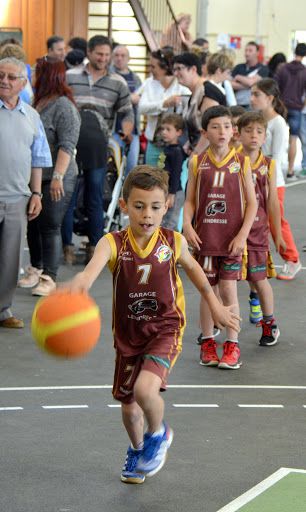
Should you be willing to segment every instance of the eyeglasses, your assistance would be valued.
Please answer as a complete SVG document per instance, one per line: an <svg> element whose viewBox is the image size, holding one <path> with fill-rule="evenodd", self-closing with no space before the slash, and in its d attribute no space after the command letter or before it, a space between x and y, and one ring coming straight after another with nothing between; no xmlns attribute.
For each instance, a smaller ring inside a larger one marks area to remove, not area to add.
<svg viewBox="0 0 306 512"><path fill-rule="evenodd" d="M17 80L18 79L24 79L26 78L22 75L16 75L9 73L0 72L0 80L2 80L6 77L11 82L13 82Z"/></svg>
<svg viewBox="0 0 306 512"><path fill-rule="evenodd" d="M180 65L178 66L174 66L173 68L173 72L182 71L182 70L187 68L186 67L185 65Z"/></svg>

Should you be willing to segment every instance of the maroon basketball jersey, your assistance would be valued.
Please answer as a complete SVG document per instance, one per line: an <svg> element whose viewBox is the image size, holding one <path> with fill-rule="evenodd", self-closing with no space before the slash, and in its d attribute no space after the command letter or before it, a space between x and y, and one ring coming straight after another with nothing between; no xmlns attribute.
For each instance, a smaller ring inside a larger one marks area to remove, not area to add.
<svg viewBox="0 0 306 512"><path fill-rule="evenodd" d="M140 249L135 240L129 226L124 230L106 235L111 246L112 254L109 267L113 274L113 329L115 346L120 353L126 357L142 353L146 346L158 335L172 335L176 350L181 350L182 338L185 325L185 308L183 288L176 267L176 262L180 255L182 238L180 234L164 228L157 229L145 249Z"/></svg>
<svg viewBox="0 0 306 512"><path fill-rule="evenodd" d="M270 179L275 167L274 160L265 156L264 156L261 151L255 163L251 165L253 181L255 185L255 189L258 206L257 213L252 227L248 237L247 244L249 250L264 251L268 251L269 247L269 229L268 206L269 179Z"/></svg>
<svg viewBox="0 0 306 512"><path fill-rule="evenodd" d="M246 170L249 165L249 158L236 153L235 149L231 149L227 156L221 162L217 162L210 148L198 157L198 164L195 171L197 179L196 187L195 229L202 241L200 253L211 256L225 256L229 254L228 246L233 239L238 233L243 223L245 208L245 198L244 175Z"/></svg>

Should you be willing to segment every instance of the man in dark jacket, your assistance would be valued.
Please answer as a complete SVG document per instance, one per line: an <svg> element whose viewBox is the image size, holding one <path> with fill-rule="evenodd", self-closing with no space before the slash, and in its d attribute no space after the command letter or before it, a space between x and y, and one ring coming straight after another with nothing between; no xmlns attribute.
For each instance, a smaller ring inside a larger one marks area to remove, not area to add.
<svg viewBox="0 0 306 512"><path fill-rule="evenodd" d="M304 99L306 92L306 68L303 64L302 61L306 54L306 43L299 43L296 48L294 60L289 63L282 66L276 75L276 79L280 89L281 97L288 111L288 116L287 120L290 128L289 149L288 158L288 171L287 178L291 179L296 179L294 172L294 163L296 155L296 143L300 133L302 115L302 111L304 104Z"/></svg>

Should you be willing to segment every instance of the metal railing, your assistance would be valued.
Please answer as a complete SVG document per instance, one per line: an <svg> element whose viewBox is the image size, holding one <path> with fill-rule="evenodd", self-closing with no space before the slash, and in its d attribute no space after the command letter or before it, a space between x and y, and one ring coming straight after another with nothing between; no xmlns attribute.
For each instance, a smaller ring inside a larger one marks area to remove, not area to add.
<svg viewBox="0 0 306 512"><path fill-rule="evenodd" d="M178 46L181 40L176 18L172 8L168 0L128 0L132 8L151 52L166 44L175 48Z"/></svg>

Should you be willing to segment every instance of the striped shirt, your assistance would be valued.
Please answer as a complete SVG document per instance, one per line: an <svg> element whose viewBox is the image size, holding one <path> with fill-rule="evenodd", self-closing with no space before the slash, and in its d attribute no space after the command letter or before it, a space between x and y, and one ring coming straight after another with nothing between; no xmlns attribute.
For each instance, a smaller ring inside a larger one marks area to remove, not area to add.
<svg viewBox="0 0 306 512"><path fill-rule="evenodd" d="M83 66L67 71L67 82L72 89L76 103L79 109L84 105L93 105L103 117L107 123L110 131L112 131L115 115L120 113L122 121L134 122L134 114L128 87L124 79L117 74L109 72L94 82L93 79L86 66Z"/></svg>

